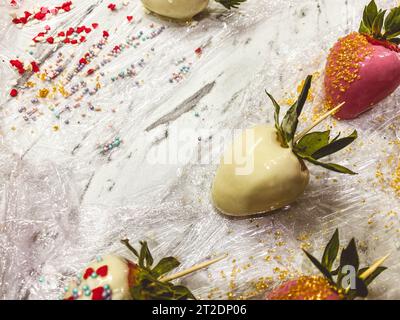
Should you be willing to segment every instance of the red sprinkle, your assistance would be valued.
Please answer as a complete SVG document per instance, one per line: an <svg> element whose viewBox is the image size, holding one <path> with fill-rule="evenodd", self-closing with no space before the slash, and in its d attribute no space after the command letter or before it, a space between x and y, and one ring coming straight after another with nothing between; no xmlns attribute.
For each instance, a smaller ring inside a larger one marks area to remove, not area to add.
<svg viewBox="0 0 400 320"><path fill-rule="evenodd" d="M108 5L108 7L111 11L115 11L116 7L116 5L112 3Z"/></svg>
<svg viewBox="0 0 400 320"><path fill-rule="evenodd" d="M37 63L33 61L32 63L31 61L32 70L35 74L36 73L40 71L39 67Z"/></svg>
<svg viewBox="0 0 400 320"><path fill-rule="evenodd" d="M47 14L50 14L57 15L60 9L66 11L66 12L71 10L72 2L73 1L69 1L64 3L60 6L50 9L46 7L41 7L39 11L34 13L31 13L27 11L24 12L24 16L12 19L13 24L26 24L30 18L32 18L41 21L45 19Z"/></svg>
<svg viewBox="0 0 400 320"><path fill-rule="evenodd" d="M18 91L16 89L12 89L10 92L10 96L12 97L16 97L18 95Z"/></svg>
<svg viewBox="0 0 400 320"><path fill-rule="evenodd" d="M65 11L67 12L71 10L71 8L72 2L70 1L68 2L66 2L62 4L61 8Z"/></svg>
<svg viewBox="0 0 400 320"><path fill-rule="evenodd" d="M42 20L45 19L46 15L45 13L39 12L35 14L34 17L34 18L38 20Z"/></svg>
<svg viewBox="0 0 400 320"><path fill-rule="evenodd" d="M133 16L127 16L127 19L130 23L133 19Z"/></svg>
<svg viewBox="0 0 400 320"><path fill-rule="evenodd" d="M24 65L21 61L17 60L10 60L10 64L17 69L18 69L19 74L23 74L25 72Z"/></svg>
<svg viewBox="0 0 400 320"><path fill-rule="evenodd" d="M46 40L49 44L53 44L54 42L54 38L52 37L48 37L50 38L46 38L48 39Z"/></svg>
<svg viewBox="0 0 400 320"><path fill-rule="evenodd" d="M92 292L93 296L92 294L92 300L103 300L103 296L104 288L102 287L98 287L92 290Z"/></svg>
<svg viewBox="0 0 400 320"><path fill-rule="evenodd" d="M109 266L105 265L100 267L96 270L96 272L99 276L103 277L107 276L108 272L108 267Z"/></svg>
<svg viewBox="0 0 400 320"><path fill-rule="evenodd" d="M195 50L195 53L199 55L202 54L202 49L203 48L199 47Z"/></svg>
<svg viewBox="0 0 400 320"><path fill-rule="evenodd" d="M80 26L82 27L77 27L76 31L78 34L82 33L85 29L85 27L84 27Z"/></svg>
<svg viewBox="0 0 400 320"><path fill-rule="evenodd" d="M92 27L95 29L100 25L97 23L92 23Z"/></svg>
<svg viewBox="0 0 400 320"><path fill-rule="evenodd" d="M81 58L79 61L80 64L87 64L88 62L85 58Z"/></svg>
<svg viewBox="0 0 400 320"><path fill-rule="evenodd" d="M80 41L81 43L86 41L86 37L82 36L80 39Z"/></svg>
<svg viewBox="0 0 400 320"><path fill-rule="evenodd" d="M75 30L74 28L70 27L67 32L66 35L69 36L73 34Z"/></svg>
<svg viewBox="0 0 400 320"><path fill-rule="evenodd" d="M103 31L103 37L108 38L109 36L109 35L108 31Z"/></svg>
<svg viewBox="0 0 400 320"><path fill-rule="evenodd" d="M92 268L87 268L85 271L84 276L83 274L83 279L85 279L85 280L91 276L94 271L94 269Z"/></svg>
<svg viewBox="0 0 400 320"><path fill-rule="evenodd" d="M87 75L90 75L94 73L96 71L94 69L90 69L87 71Z"/></svg>

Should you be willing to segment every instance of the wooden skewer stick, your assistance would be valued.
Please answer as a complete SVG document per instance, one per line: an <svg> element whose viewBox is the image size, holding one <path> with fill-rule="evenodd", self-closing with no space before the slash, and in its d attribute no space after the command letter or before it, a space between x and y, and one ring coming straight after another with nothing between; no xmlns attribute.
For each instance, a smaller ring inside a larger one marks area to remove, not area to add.
<svg viewBox="0 0 400 320"><path fill-rule="evenodd" d="M168 282L182 277L202 269L207 267L220 261L224 259L229 255L227 254L212 260L203 262L188 269L169 276L165 276L158 279L163 282Z"/></svg>
<svg viewBox="0 0 400 320"><path fill-rule="evenodd" d="M309 132L315 127L331 115L337 112L345 103L345 101L334 108L332 109L322 116L317 120L309 127L295 137L295 142L297 142L301 139Z"/></svg>
<svg viewBox="0 0 400 320"><path fill-rule="evenodd" d="M387 260L390 255L391 254L387 254L386 256L378 260L370 267L363 273L360 275L360 279L364 280L374 272L376 271L378 267L379 267Z"/></svg>
<svg viewBox="0 0 400 320"><path fill-rule="evenodd" d="M364 272L361 274L359 278L362 280L364 280L369 276L375 271L377 270L377 268L381 266L387 259L390 255L391 254L387 254L386 256L378 260ZM345 292L347 293L351 290L350 286L346 288Z"/></svg>

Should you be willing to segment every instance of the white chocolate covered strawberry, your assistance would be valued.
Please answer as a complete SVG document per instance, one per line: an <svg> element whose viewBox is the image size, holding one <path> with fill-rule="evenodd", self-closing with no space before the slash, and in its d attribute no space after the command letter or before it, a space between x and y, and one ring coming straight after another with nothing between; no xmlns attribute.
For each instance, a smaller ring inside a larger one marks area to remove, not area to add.
<svg viewBox="0 0 400 320"><path fill-rule="evenodd" d="M338 136L331 140L329 131L308 133L300 137L295 137L299 117L305 104L311 84L312 77L308 76L297 102L289 110L280 124L280 107L273 97L269 95L275 107L275 127L269 126L258 126L245 130L243 134L235 139L232 145L225 154L216 173L212 188L212 197L215 207L224 214L235 216L246 216L269 212L289 205L302 195L309 182L309 172L304 162L307 161L333 171L348 174L355 174L354 172L342 166L332 163L320 162L321 159L343 149L354 141L357 137L356 131L347 137L342 138Z"/></svg>
<svg viewBox="0 0 400 320"><path fill-rule="evenodd" d="M209 0L142 0L143 5L149 10L163 16L170 18L182 20L189 19L203 11L209 4ZM247 0L215 0L219 3L228 9L237 8L240 4Z"/></svg>
<svg viewBox="0 0 400 320"><path fill-rule="evenodd" d="M181 300L194 298L190 291L185 287L181 286L177 286L168 281L164 282L159 280L161 276L169 272L179 266L179 261L172 257L163 258L153 268L153 258L149 250L146 242L141 242L141 248L140 253L133 248L126 239L122 241L138 259L137 264L119 256L111 255L100 257L86 267L82 274L79 274L65 289L64 300L169 300Z"/></svg>
<svg viewBox="0 0 400 320"><path fill-rule="evenodd" d="M65 299L70 300L126 300L131 299L130 287L135 283L136 274L138 270L138 266L135 264L122 257L113 255L105 255L107 256L97 258L97 260L88 265L84 271L65 288Z"/></svg>
<svg viewBox="0 0 400 320"><path fill-rule="evenodd" d="M224 213L232 215L244 215L260 213L280 208L290 204L303 193L309 182L309 172L303 161L298 158L290 148L283 148L277 138L277 130L272 126L263 125L246 130L243 134L236 138L223 160L215 176L212 193L215 206ZM246 163L240 164L236 161L228 162L227 158L234 154L251 154ZM247 165L249 172L243 172ZM239 169L243 170L241 175Z"/></svg>

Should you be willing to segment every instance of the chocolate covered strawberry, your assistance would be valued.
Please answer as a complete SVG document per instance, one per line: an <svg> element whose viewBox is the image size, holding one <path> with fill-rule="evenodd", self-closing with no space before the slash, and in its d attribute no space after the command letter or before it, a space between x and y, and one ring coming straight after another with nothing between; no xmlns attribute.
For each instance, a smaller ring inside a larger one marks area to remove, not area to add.
<svg viewBox="0 0 400 320"><path fill-rule="evenodd" d="M400 84L400 50L398 46L400 42L400 7L394 8L387 14L387 10L378 10L376 3L372 0L365 8L362 21L358 32L352 33L340 39L332 48L327 60L325 76L325 84L326 104L331 108L345 101L345 105L334 115L339 119L354 119L371 108L395 91Z"/></svg>
<svg viewBox="0 0 400 320"><path fill-rule="evenodd" d="M162 280L162 276L180 265L179 261L172 257L167 257L160 260L157 265L153 267L153 258L149 250L146 242L141 242L141 248L140 253L129 244L128 240L122 241L138 259L137 264L122 257L114 255L109 255L97 258L96 260L87 266L83 273L79 275L65 289L64 299L69 300L177 300L195 299L193 295L186 287L173 285L169 280Z"/></svg>
<svg viewBox="0 0 400 320"><path fill-rule="evenodd" d="M366 268L359 268L359 259L355 241L353 238L346 248L342 250L338 267L333 271L333 266L337 258L340 246L338 229L336 230L332 238L325 249L321 262L304 250L304 252L311 261L319 270L323 276L303 276L285 283L265 296L267 300L352 300L358 297L366 297L368 294L367 286L382 272L387 269L381 265L388 258L386 257L379 260L371 266Z"/></svg>
<svg viewBox="0 0 400 320"><path fill-rule="evenodd" d="M150 11L158 14L162 16L174 19L183 20L190 19L204 10L209 4L209 0L146 0L142 0L143 5ZM223 6L228 9L238 8L241 3L247 0L214 0Z"/></svg>
<svg viewBox="0 0 400 320"><path fill-rule="evenodd" d="M306 162L343 174L356 174L351 170L338 164L323 161L329 156L345 148L356 140L357 136L356 130L346 138L339 135L332 139L330 130L321 132L317 131L309 132L312 128L325 119L331 112L322 117L304 132L296 134L299 123L299 119L306 102L312 82L312 76L307 76L298 99L289 109L283 119L280 118L280 106L272 96L268 94L275 108L275 125L260 125L244 130L242 134L234 139L232 144L223 155L215 176L211 192L214 205L220 212L232 216L247 216L270 212L288 206L298 199L304 192L310 181L310 174ZM331 111L338 110L339 106Z"/></svg>

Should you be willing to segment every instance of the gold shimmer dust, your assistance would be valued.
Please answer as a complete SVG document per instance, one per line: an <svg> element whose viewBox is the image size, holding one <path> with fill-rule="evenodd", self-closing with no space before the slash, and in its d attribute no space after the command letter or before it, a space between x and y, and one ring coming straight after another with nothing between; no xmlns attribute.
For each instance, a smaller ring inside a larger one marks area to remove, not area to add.
<svg viewBox="0 0 400 320"><path fill-rule="evenodd" d="M334 107L333 101L337 101L340 97L337 92L343 93L347 91L351 84L360 78L360 70L361 68L360 63L362 62L372 53L373 49L369 44L365 36L355 32L340 39L336 45L331 50L327 60L326 73L331 82L331 89L326 92L326 102L328 107L330 108Z"/></svg>
<svg viewBox="0 0 400 320"><path fill-rule="evenodd" d="M325 300L332 295L337 293L336 289L328 282L325 278L317 276L303 276L296 280L296 284L292 285L288 292L274 294L272 297L275 300Z"/></svg>

